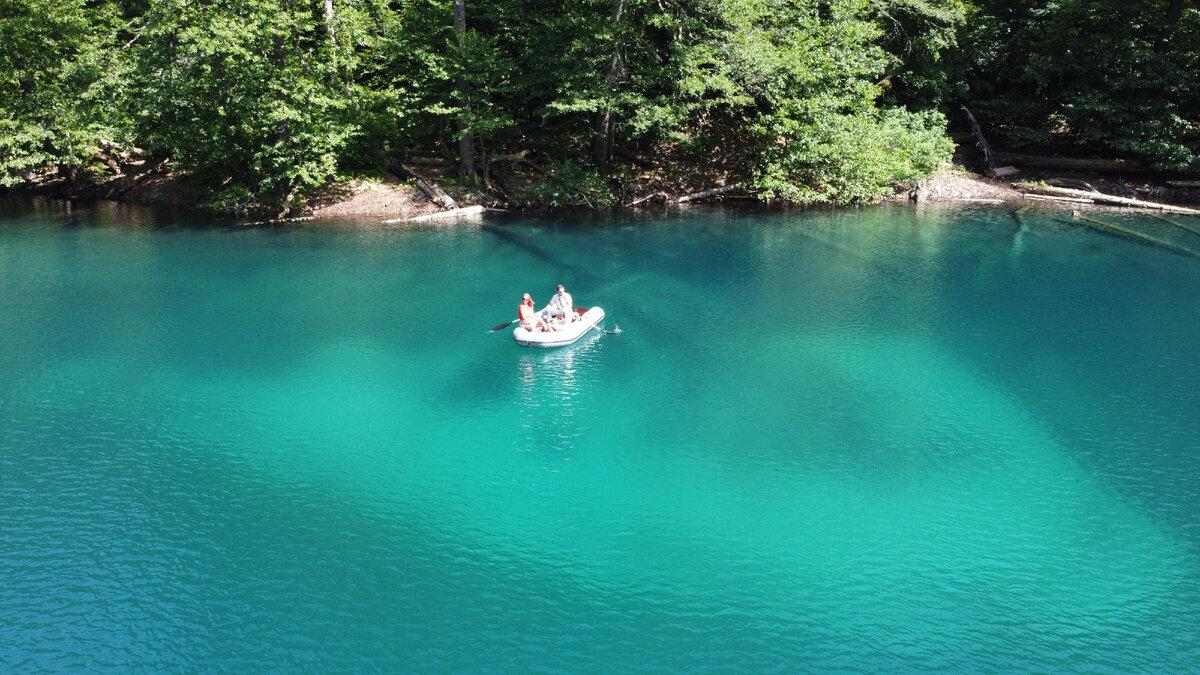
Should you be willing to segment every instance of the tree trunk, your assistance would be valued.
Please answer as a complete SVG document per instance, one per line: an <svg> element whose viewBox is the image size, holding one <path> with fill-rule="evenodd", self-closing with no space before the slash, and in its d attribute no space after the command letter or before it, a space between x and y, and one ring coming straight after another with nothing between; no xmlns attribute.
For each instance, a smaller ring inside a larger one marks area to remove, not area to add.
<svg viewBox="0 0 1200 675"><path fill-rule="evenodd" d="M460 127L459 149L460 159L458 173L461 180L468 182L472 182L475 174L475 151L469 120L471 105L471 89L465 73L466 63L461 63L457 82L457 86L462 102L464 114ZM466 17L465 0L454 0L453 11L453 17L454 29L457 36L460 55L465 47Z"/></svg>
<svg viewBox="0 0 1200 675"><path fill-rule="evenodd" d="M602 172L607 172L611 153L612 143L615 131L612 108L609 102L605 101L601 110L597 112L594 122L594 131L595 135L593 145L594 159ZM624 64L624 46L622 38L618 38L616 48L605 77L605 94L609 95L623 76ZM626 0L618 0L613 16L613 25L619 29L619 24L623 15Z"/></svg>
<svg viewBox="0 0 1200 675"><path fill-rule="evenodd" d="M1026 184L1019 187L1034 193L1047 193L1054 195L1090 199L1097 203L1152 209L1177 213L1200 216L1200 210L1168 204L1121 197L1090 191L1041 185Z"/></svg>
<svg viewBox="0 0 1200 675"><path fill-rule="evenodd" d="M988 172L992 172L996 166L996 161L994 153L985 138L981 127L972 113L964 106L961 107L966 114L973 132L978 142L978 146L981 150L983 154L985 166Z"/></svg>
<svg viewBox="0 0 1200 675"><path fill-rule="evenodd" d="M737 185L728 185L685 195L678 198L677 203L685 203L709 198L731 192L737 189Z"/></svg>
<svg viewBox="0 0 1200 675"><path fill-rule="evenodd" d="M393 158L389 158L384 162L387 169L401 178L412 178L419 189L433 202L444 209L456 209L460 207L453 199L434 183L423 178L410 168L400 163Z"/></svg>

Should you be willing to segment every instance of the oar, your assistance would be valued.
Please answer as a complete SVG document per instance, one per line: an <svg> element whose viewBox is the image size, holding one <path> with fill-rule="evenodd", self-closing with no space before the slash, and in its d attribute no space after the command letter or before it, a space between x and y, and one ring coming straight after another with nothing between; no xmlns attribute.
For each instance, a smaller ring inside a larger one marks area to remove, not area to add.
<svg viewBox="0 0 1200 675"><path fill-rule="evenodd" d="M498 325L490 329L489 333L493 333L502 330L507 327L520 320L512 320Z"/></svg>

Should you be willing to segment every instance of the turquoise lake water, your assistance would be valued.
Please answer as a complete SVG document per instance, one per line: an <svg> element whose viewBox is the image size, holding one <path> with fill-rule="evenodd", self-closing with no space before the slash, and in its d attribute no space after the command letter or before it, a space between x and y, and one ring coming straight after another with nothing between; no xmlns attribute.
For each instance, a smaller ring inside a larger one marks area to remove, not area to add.
<svg viewBox="0 0 1200 675"><path fill-rule="evenodd" d="M367 229L325 224L283 229L243 229L126 207L10 201L0 209L0 669L549 671L678 670L1197 670L1200 651L1200 260L1080 228L1056 211L932 207L782 214L699 209L647 217L511 217L453 228ZM562 350L529 351L487 328L511 318L522 290L544 303L562 279L581 305L602 305L621 335L595 334ZM1200 239L1153 218L1104 216L1200 249Z"/></svg>

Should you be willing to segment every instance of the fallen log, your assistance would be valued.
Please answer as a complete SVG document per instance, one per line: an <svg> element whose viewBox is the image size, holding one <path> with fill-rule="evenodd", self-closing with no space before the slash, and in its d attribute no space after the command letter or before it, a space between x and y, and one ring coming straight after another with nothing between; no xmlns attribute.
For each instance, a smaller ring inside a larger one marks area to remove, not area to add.
<svg viewBox="0 0 1200 675"><path fill-rule="evenodd" d="M684 195L676 199L677 203L685 203L700 200L734 191L738 187L735 185L727 185L699 192Z"/></svg>
<svg viewBox="0 0 1200 675"><path fill-rule="evenodd" d="M240 223L240 226L246 227L273 224L285 223L314 220L315 216L302 216L298 217L280 218Z"/></svg>
<svg viewBox="0 0 1200 675"><path fill-rule="evenodd" d="M1057 187L1079 189L1091 192L1098 192L1099 190L1089 183L1081 179L1067 178L1049 178L1044 181L1048 184Z"/></svg>
<svg viewBox="0 0 1200 675"><path fill-rule="evenodd" d="M124 174L116 158L109 148L105 146L105 141L101 141L100 143L89 148L92 152L109 170L113 176L120 176Z"/></svg>
<svg viewBox="0 0 1200 675"><path fill-rule="evenodd" d="M1149 214L1156 218L1176 227L1177 227L1197 235L1200 235L1200 230L1194 229L1181 223L1175 221L1158 214Z"/></svg>
<svg viewBox="0 0 1200 675"><path fill-rule="evenodd" d="M1097 159L1042 156L1005 152L996 153L996 158L1001 161L1020 166L1106 172L1123 171L1142 171L1147 169L1145 164L1136 160L1118 159Z"/></svg>
<svg viewBox="0 0 1200 675"><path fill-rule="evenodd" d="M1106 232L1134 240L1139 241L1177 253L1194 257L1198 255L1195 252L1148 235L1133 231L1108 222L1086 216L1078 211L1072 211L1072 216Z"/></svg>
<svg viewBox="0 0 1200 675"><path fill-rule="evenodd" d="M478 218L486 211L504 211L501 209L488 209L481 205L471 206L436 212L408 218L402 218L392 219L381 221L386 224L425 222L437 220L468 218Z"/></svg>
<svg viewBox="0 0 1200 675"><path fill-rule="evenodd" d="M1063 197L1059 196L1040 195L1027 193L1022 193L1022 198L1035 201L1046 201L1063 202L1076 203L1095 204L1094 200L1086 198Z"/></svg>
<svg viewBox="0 0 1200 675"><path fill-rule="evenodd" d="M1068 188L1028 184L1022 184L1021 188L1032 191L1045 192L1055 195L1091 199L1099 203L1159 210L1189 215L1200 216L1200 210L1173 205L1115 196L1102 193Z"/></svg>
<svg viewBox="0 0 1200 675"><path fill-rule="evenodd" d="M411 178L422 192L433 202L444 209L456 209L460 207L451 197L435 184L423 178L410 168L393 159L389 159L385 164L389 171L402 178Z"/></svg>
<svg viewBox="0 0 1200 675"><path fill-rule="evenodd" d="M658 191L649 194L624 205L626 207L630 207L639 205L651 200L660 201L664 203L668 202L670 198L668 194L662 191Z"/></svg>

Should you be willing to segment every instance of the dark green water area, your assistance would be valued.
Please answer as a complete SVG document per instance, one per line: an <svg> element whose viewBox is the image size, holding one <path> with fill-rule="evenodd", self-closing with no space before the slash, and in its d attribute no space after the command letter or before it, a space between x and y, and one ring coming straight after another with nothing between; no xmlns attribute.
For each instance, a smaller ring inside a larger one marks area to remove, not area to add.
<svg viewBox="0 0 1200 675"><path fill-rule="evenodd" d="M1084 228L1056 209L886 207L836 212L767 213L692 209L667 215L506 217L453 227L367 228L325 223L289 228L241 228L132 207L9 201L0 206L0 668L7 670L376 670L444 671L811 670L1195 670L1200 651L1200 259ZM569 348L530 351L488 328L512 318L523 290L545 303L562 280L580 305L602 305L620 335L592 334ZM1102 218L1198 250L1200 238L1153 217L1108 214Z"/></svg>

